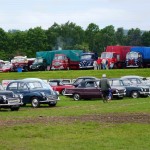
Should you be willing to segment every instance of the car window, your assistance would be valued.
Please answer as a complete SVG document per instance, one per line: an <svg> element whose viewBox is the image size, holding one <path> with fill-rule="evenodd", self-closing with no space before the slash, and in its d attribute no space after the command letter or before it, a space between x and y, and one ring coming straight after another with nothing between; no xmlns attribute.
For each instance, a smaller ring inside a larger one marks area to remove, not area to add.
<svg viewBox="0 0 150 150"><path fill-rule="evenodd" d="M15 82L13 83L11 83L8 88L10 90L17 90L17 83Z"/></svg>
<svg viewBox="0 0 150 150"><path fill-rule="evenodd" d="M77 79L74 83L74 84L78 84L82 82L84 80L82 79Z"/></svg>
<svg viewBox="0 0 150 150"><path fill-rule="evenodd" d="M87 82L86 87L96 87L98 86L94 83L96 82Z"/></svg>
<svg viewBox="0 0 150 150"><path fill-rule="evenodd" d="M26 84L24 83L18 83L18 90L27 90L28 88Z"/></svg>
<svg viewBox="0 0 150 150"><path fill-rule="evenodd" d="M118 80L113 80L112 85L115 86L120 86L120 81Z"/></svg>
<svg viewBox="0 0 150 150"><path fill-rule="evenodd" d="M48 83L52 86L57 86L58 85L57 82L50 82Z"/></svg>
<svg viewBox="0 0 150 150"><path fill-rule="evenodd" d="M32 89L38 89L43 88L41 83L37 81L33 81L35 82L29 82L27 83L29 88Z"/></svg>

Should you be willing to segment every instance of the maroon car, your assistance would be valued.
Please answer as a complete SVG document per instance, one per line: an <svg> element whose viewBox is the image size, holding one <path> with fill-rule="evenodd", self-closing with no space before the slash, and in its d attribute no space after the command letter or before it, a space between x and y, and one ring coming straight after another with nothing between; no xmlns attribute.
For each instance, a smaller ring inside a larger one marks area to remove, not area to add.
<svg viewBox="0 0 150 150"><path fill-rule="evenodd" d="M100 81L86 80L88 81L84 81L80 83L79 84L78 86L73 88L69 88L65 90L65 94L63 95L71 97L75 100L86 99L90 100L91 99L98 98L102 98L101 90L98 86L98 82ZM117 98L123 98L125 95L125 88L123 88L111 87L112 94L112 98L116 97Z"/></svg>
<svg viewBox="0 0 150 150"><path fill-rule="evenodd" d="M57 79L55 80L50 80L49 82L50 86L54 89L53 90L57 91L61 94L64 95L65 90L69 88L74 88L74 86L70 84L64 84L61 80Z"/></svg>

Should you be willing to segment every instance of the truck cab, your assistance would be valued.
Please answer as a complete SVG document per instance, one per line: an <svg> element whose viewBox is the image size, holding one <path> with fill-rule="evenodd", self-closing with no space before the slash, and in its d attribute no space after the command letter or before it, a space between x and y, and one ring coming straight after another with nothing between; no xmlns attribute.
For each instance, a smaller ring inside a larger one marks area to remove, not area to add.
<svg viewBox="0 0 150 150"><path fill-rule="evenodd" d="M119 67L115 65L119 65L116 63L120 61L120 54L119 54L115 52L102 52L101 55L102 56L98 59L100 59L99 62L101 62L102 65L105 61L106 64L107 62L108 68L114 68Z"/></svg>
<svg viewBox="0 0 150 150"><path fill-rule="evenodd" d="M132 51L133 52L128 52L126 56L126 67L142 67L142 61L143 59L141 53Z"/></svg>
<svg viewBox="0 0 150 150"><path fill-rule="evenodd" d="M36 70L43 71L47 69L47 65L46 60L41 57L38 57L37 59L36 57L33 63L30 67L30 70L34 71L32 70L38 71Z"/></svg>
<svg viewBox="0 0 150 150"><path fill-rule="evenodd" d="M69 66L69 60L65 54L55 54L54 58L52 62L52 65L51 70L69 70L70 69Z"/></svg>
<svg viewBox="0 0 150 150"><path fill-rule="evenodd" d="M96 53L86 52L88 53L82 53L81 56L79 66L80 69L93 69L94 68L93 64L95 60L96 62L98 58L98 54Z"/></svg>

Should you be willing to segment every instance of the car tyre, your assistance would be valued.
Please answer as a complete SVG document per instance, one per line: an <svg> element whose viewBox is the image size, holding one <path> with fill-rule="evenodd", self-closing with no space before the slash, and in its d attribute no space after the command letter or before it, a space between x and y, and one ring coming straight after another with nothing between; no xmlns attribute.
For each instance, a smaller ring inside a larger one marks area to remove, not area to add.
<svg viewBox="0 0 150 150"><path fill-rule="evenodd" d="M57 103L58 102L51 104L49 102L49 107L55 107Z"/></svg>
<svg viewBox="0 0 150 150"><path fill-rule="evenodd" d="M33 108L38 108L40 105L39 99L37 97L33 97L31 101L31 104Z"/></svg>
<svg viewBox="0 0 150 150"><path fill-rule="evenodd" d="M138 98L139 96L139 95L138 91L132 91L131 96L133 98Z"/></svg>
<svg viewBox="0 0 150 150"><path fill-rule="evenodd" d="M62 95L65 95L65 90L64 88L61 92Z"/></svg>
<svg viewBox="0 0 150 150"><path fill-rule="evenodd" d="M10 111L18 111L20 107L19 106L13 107L13 105L10 109L12 110Z"/></svg>
<svg viewBox="0 0 150 150"><path fill-rule="evenodd" d="M76 94L73 95L73 99L77 101L80 100L80 95L76 93Z"/></svg>

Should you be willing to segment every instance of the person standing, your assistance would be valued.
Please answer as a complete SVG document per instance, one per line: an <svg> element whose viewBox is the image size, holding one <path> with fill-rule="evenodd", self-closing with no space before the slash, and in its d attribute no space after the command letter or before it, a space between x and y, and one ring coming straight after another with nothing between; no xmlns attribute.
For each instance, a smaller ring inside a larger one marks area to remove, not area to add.
<svg viewBox="0 0 150 150"><path fill-rule="evenodd" d="M110 84L107 78L106 79L106 74L104 74L103 73L102 78L99 83L99 86L101 90L102 94L103 102L108 102L109 98L109 91L111 88Z"/></svg>

